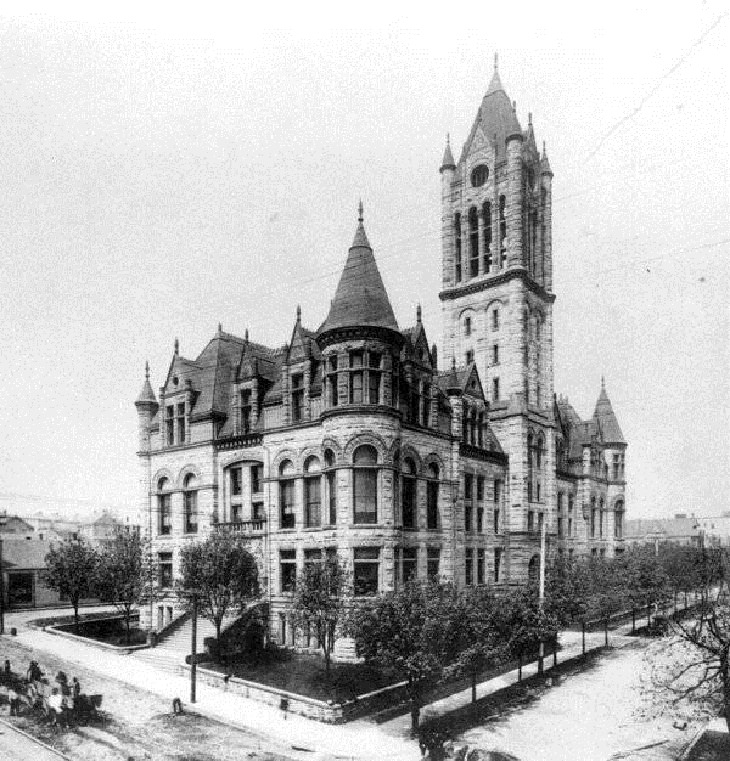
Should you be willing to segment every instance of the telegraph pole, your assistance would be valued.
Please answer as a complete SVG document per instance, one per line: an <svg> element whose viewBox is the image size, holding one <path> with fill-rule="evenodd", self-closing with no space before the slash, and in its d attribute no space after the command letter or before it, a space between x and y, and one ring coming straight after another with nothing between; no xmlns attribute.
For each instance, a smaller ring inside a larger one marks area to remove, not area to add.
<svg viewBox="0 0 730 761"><path fill-rule="evenodd" d="M540 614L542 614L544 609L545 587L545 563L546 541L546 528L545 513L539 513L540 529L540 547L539 570L539 606ZM538 673L543 673L544 661L544 642L541 635L539 643L538 666Z"/></svg>
<svg viewBox="0 0 730 761"><path fill-rule="evenodd" d="M192 615L191 644L191 669L190 702L194 704L196 701L196 672L197 650L197 620L198 616L197 601L197 592L193 592L192 597Z"/></svg>

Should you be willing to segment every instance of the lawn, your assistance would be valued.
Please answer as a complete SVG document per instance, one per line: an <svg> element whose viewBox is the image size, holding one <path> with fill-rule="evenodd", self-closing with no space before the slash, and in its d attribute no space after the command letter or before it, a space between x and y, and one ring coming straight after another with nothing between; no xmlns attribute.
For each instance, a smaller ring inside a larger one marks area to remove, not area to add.
<svg viewBox="0 0 730 761"><path fill-rule="evenodd" d="M357 663L332 663L329 681L326 676L323 657L317 655L297 653L282 649L270 648L244 660L227 665L206 662L205 668L236 676L246 680L266 685L275 688L321 700L331 700L337 703L343 702L393 683L394 679L367 664Z"/></svg>
<svg viewBox="0 0 730 761"><path fill-rule="evenodd" d="M77 631L72 623L54 624L59 630L97 641L116 646L138 645L146 643L146 632L138 628L138 616L133 616L130 621L130 637L128 642L124 621L122 617L112 617L108 615L103 619L88 619L81 622Z"/></svg>

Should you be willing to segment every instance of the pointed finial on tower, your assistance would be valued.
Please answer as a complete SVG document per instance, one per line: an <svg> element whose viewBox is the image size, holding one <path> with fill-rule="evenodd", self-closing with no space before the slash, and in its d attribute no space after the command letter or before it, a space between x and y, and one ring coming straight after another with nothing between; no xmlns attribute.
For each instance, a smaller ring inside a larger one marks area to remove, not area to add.
<svg viewBox="0 0 730 761"><path fill-rule="evenodd" d="M174 354L177 355L179 354L179 340L176 336L174 343Z"/></svg>
<svg viewBox="0 0 730 761"><path fill-rule="evenodd" d="M498 71L498 52L495 51L494 56L494 72L497 73Z"/></svg>
<svg viewBox="0 0 730 761"><path fill-rule="evenodd" d="M421 305L422 304L418 303L416 309L416 314L417 324L421 324L422 318L422 310Z"/></svg>
<svg viewBox="0 0 730 761"><path fill-rule="evenodd" d="M455 359L455 355L452 355L451 362L451 370L454 371L455 371L456 367Z"/></svg>
<svg viewBox="0 0 730 761"><path fill-rule="evenodd" d="M603 374L601 377L601 391L605 393L605 377Z"/></svg>
<svg viewBox="0 0 730 761"><path fill-rule="evenodd" d="M145 366L145 377L146 381L149 381L150 375L149 361L146 361Z"/></svg>
<svg viewBox="0 0 730 761"><path fill-rule="evenodd" d="M442 173L447 169L455 170L455 164L450 144L450 135L451 134L447 133L446 140L446 144L443 157L442 162L440 169L440 173Z"/></svg>
<svg viewBox="0 0 730 761"><path fill-rule="evenodd" d="M249 340L249 331L248 327L246 327L244 337L247 344Z"/></svg>
<svg viewBox="0 0 730 761"><path fill-rule="evenodd" d="M528 125L531 126L532 126L532 112L528 112Z"/></svg>
<svg viewBox="0 0 730 761"><path fill-rule="evenodd" d="M220 321L218 324L218 333L222 333L222 324Z"/></svg>
<svg viewBox="0 0 730 761"><path fill-rule="evenodd" d="M547 156L546 155L546 142L547 141L543 140L543 149L542 154L543 152L543 157Z"/></svg>
<svg viewBox="0 0 730 761"><path fill-rule="evenodd" d="M358 209L359 214L358 221L362 223L364 220L364 206L362 200L363 199L360 199Z"/></svg>
<svg viewBox="0 0 730 761"><path fill-rule="evenodd" d="M301 305L297 304L296 314L296 318L297 324L301 324Z"/></svg>

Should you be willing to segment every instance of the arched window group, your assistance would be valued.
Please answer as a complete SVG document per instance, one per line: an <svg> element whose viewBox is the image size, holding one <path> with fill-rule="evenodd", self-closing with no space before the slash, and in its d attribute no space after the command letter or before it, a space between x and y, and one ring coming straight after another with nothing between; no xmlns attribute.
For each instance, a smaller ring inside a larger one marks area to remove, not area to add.
<svg viewBox="0 0 730 761"><path fill-rule="evenodd" d="M163 477L158 480L157 487L158 534L163 535L170 535L172 530L172 501L171 487L169 479Z"/></svg>
<svg viewBox="0 0 730 761"><path fill-rule="evenodd" d="M463 413L463 437L464 443L483 448L485 439L486 419L484 410L478 408L474 405L470 405L465 402Z"/></svg>
<svg viewBox="0 0 730 761"><path fill-rule="evenodd" d="M542 431L537 434L530 432L527 439L528 461L528 502L538 502L542 501L542 471L544 466L545 454L545 439Z"/></svg>
<svg viewBox="0 0 730 761"><path fill-rule="evenodd" d="M197 533L198 529L197 502L197 480L194 474L187 474L184 480L184 489L183 493L184 509L184 529L185 533Z"/></svg>

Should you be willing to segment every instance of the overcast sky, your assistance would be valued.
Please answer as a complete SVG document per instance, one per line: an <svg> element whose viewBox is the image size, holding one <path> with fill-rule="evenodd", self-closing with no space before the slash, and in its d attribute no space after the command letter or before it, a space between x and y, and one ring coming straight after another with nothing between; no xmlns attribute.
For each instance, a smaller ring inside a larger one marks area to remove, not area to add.
<svg viewBox="0 0 730 761"><path fill-rule="evenodd" d="M306 325L317 329L327 310L356 225L356 202L363 197L367 230L401 328L412 324L420 300L429 337L440 344L440 163L447 131L457 152L467 136L499 52L501 79L524 127L531 111L538 142L545 140L553 171L555 391L567 394L581 416L591 416L602 376L628 442L628 517L691 512L710 514L726 509L730 483L729 344L730 208L728 59L729 23L723 3L707 2L585 5L484 3L427 13L421 3L401 12L362 2L320 10L310 4L235 17L206 6L207 17L148 12L129 4L120 11L71 7L64 14L0 17L0 241L0 349L2 360L0 419L0 492L133 506L138 502L136 397L149 359L155 391L163 383L177 335L183 355L194 359L222 322L225 330L276 346L289 340L298 302Z"/></svg>

